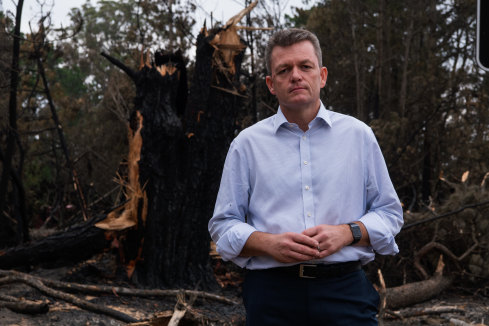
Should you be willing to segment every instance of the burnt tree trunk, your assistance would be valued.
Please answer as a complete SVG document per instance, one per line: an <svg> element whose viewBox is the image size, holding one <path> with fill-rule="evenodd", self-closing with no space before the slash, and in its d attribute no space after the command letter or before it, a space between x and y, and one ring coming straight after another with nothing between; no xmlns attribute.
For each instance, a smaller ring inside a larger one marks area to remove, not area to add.
<svg viewBox="0 0 489 326"><path fill-rule="evenodd" d="M137 262L133 278L139 284L151 287L212 287L216 284L210 264L209 251L210 239L207 229L208 221L212 214L226 152L236 130L235 120L238 110L242 108L242 95L238 94L240 68L245 46L241 40L231 46L234 52L229 58L216 42L217 33L229 33L226 29L208 32L204 29L198 37L195 70L188 99L186 72L183 58L178 54L156 53L152 65L146 64L137 73L104 53L108 59L126 72L136 84L135 110L140 111L142 118L142 145L139 166L139 182L147 197L147 214L138 217L138 231L142 238L132 244L141 245L142 249L137 258L132 260ZM229 43L221 47L229 50Z"/></svg>
<svg viewBox="0 0 489 326"><path fill-rule="evenodd" d="M201 33L198 38L195 72L183 121L181 126L175 116L169 116L165 119L154 119L159 114L151 107L143 107L142 114L144 118L142 134L143 144L140 166L142 185L147 181L148 212L142 260L136 269L136 278L142 283L149 286L194 286L206 287L215 282L210 265L209 254L209 237L206 225L212 213L226 151L234 134L236 114L241 107L241 98L213 87L219 81L219 87L227 89L235 89L229 80L238 81L239 70L232 76L224 76L224 72L218 71L213 63L214 48L210 44L215 35L205 36ZM239 67L242 55L236 58L236 67Z"/></svg>
<svg viewBox="0 0 489 326"><path fill-rule="evenodd" d="M14 157L17 146L22 151L18 137L17 118L17 94L19 79L20 28L23 5L23 1L19 0L16 7L16 13L12 54L12 63L10 71L10 88L8 112L8 118L9 122L6 133L7 135L5 153L1 149L2 172L0 178L0 222L3 226L0 230L0 248L6 245L19 244L29 241L29 235L25 207L25 192L21 178L22 176L21 171L16 171ZM9 216L13 218L16 222L12 223Z"/></svg>

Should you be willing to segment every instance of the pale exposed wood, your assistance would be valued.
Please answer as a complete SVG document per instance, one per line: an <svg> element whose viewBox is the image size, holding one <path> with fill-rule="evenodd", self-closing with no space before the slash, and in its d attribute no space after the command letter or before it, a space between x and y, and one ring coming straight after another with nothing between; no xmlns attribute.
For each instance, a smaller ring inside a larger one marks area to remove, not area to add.
<svg viewBox="0 0 489 326"><path fill-rule="evenodd" d="M249 13L257 4L259 0L256 0L236 15L229 19L225 26L214 38L210 43L214 47L219 51L215 51L213 56L215 63L219 68L228 70L232 76L236 70L234 63L235 56L242 51L245 47L236 31L241 28L237 26L241 19Z"/></svg>
<svg viewBox="0 0 489 326"><path fill-rule="evenodd" d="M106 219L95 224L96 227L106 230L123 230L137 225L138 217L138 204L141 199L143 200L143 207L141 219L145 223L147 212L147 197L145 191L141 188L139 180L139 165L142 142L141 131L143 124L143 118L140 112L137 110L138 128L134 132L129 128L129 132L128 177L128 183L121 179L119 181L123 187L125 196L128 201L125 205L109 213Z"/></svg>
<svg viewBox="0 0 489 326"><path fill-rule="evenodd" d="M178 326L178 325L186 313L187 312L187 308L186 306L182 306L182 307L177 306L175 309L173 314L168 324L168 326Z"/></svg>
<svg viewBox="0 0 489 326"><path fill-rule="evenodd" d="M380 269L378 269L378 275L380 286L380 288L378 288L378 292L380 297L379 309L378 316L379 316L378 321L379 326L383 326L383 317L386 306L386 287L384 279L382 273Z"/></svg>
<svg viewBox="0 0 489 326"><path fill-rule="evenodd" d="M226 29L232 25L236 26L235 25L254 8L255 8L258 3L258 0L256 0L253 2L247 7L239 12L239 13L228 20L225 26L225 30Z"/></svg>

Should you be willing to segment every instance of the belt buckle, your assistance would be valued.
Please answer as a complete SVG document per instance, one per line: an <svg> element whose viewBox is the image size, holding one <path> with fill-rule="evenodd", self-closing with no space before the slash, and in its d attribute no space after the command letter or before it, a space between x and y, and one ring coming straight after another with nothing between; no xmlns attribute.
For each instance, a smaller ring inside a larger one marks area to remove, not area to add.
<svg viewBox="0 0 489 326"><path fill-rule="evenodd" d="M313 276L310 276L304 275L304 267L312 267L316 268L317 266L318 265L308 264L300 264L299 277L304 278L309 278L313 279L317 277Z"/></svg>

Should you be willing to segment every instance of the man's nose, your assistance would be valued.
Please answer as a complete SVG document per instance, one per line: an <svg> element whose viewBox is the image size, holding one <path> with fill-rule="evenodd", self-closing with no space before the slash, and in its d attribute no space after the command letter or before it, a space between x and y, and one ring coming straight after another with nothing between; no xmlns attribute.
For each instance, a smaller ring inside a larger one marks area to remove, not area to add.
<svg viewBox="0 0 489 326"><path fill-rule="evenodd" d="M299 68L297 67L293 67L291 73L291 77L292 81L294 81L301 80L302 78L301 72Z"/></svg>

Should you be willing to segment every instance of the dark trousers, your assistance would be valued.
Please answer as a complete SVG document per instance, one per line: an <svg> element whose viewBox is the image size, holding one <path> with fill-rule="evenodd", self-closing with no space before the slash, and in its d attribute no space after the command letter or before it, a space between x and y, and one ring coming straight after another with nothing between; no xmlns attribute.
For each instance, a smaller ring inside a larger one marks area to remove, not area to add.
<svg viewBox="0 0 489 326"><path fill-rule="evenodd" d="M243 287L243 298L247 317L246 326L269 326L273 325L282 326L332 326L336 325L355 326L368 326L379 325L376 317L379 300L379 295L367 278L363 270L356 271L337 277L321 279L311 279L271 272L266 270L255 270L247 273Z"/></svg>

